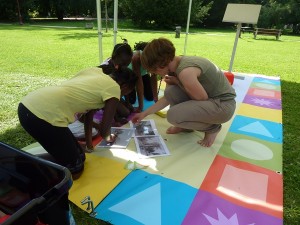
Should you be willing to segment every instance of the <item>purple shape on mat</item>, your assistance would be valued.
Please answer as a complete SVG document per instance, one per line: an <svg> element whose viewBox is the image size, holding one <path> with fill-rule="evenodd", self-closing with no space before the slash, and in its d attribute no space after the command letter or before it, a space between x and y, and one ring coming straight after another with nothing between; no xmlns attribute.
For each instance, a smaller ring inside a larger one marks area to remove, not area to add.
<svg viewBox="0 0 300 225"><path fill-rule="evenodd" d="M265 98L257 96L254 96L248 95L244 98L243 102L249 104L261 107L275 109L282 109L281 100L277 99Z"/></svg>
<svg viewBox="0 0 300 225"><path fill-rule="evenodd" d="M263 213L261 212L249 209L236 205L208 192L203 191L199 190L182 224L183 225L222 225L226 224L235 225L272 225L283 225L283 220Z"/></svg>

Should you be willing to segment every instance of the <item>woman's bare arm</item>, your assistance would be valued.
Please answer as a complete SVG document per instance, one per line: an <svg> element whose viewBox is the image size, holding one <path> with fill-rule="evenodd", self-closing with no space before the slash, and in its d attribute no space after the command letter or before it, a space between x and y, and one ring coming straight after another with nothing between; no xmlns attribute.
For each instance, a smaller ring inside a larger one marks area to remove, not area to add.
<svg viewBox="0 0 300 225"><path fill-rule="evenodd" d="M107 141L111 141L112 137L111 136L111 127L113 122L117 107L119 103L119 99L115 98L111 98L107 100L106 99L104 109L103 116L102 120L100 124L100 128L99 132L100 136L106 140Z"/></svg>
<svg viewBox="0 0 300 225"><path fill-rule="evenodd" d="M205 90L201 84L198 80L198 77L201 76L201 71L199 68L195 67L188 67L181 71L181 73L177 76L182 86L190 97L191 99L196 100L202 101L203 100L207 100L208 98L207 92Z"/></svg>
<svg viewBox="0 0 300 225"><path fill-rule="evenodd" d="M141 65L140 58L140 54L139 52L135 54L134 55L132 58L132 68L135 74L137 75L138 79L136 85L137 96L138 102L138 111L140 111L140 113L143 109L143 104L144 87L141 73L140 69Z"/></svg>

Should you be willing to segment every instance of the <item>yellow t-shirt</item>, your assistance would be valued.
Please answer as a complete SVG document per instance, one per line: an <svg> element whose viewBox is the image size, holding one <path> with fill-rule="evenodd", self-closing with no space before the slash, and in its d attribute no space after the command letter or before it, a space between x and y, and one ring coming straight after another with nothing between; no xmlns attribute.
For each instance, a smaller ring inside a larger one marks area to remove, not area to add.
<svg viewBox="0 0 300 225"><path fill-rule="evenodd" d="M41 88L28 94L28 95L23 98L21 102L34 114L41 119L46 121L55 126L66 127L71 123L75 121L75 113L84 113L92 109L98 109L103 108L106 100L114 97L120 100L120 86L109 76L104 74L101 68L94 67L79 72L77 75L58 86L53 86Z"/></svg>

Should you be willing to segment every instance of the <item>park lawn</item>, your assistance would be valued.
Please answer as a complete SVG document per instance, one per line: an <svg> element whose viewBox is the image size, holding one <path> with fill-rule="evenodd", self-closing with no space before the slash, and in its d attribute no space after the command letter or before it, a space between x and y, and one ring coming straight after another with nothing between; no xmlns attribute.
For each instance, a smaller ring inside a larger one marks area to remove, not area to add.
<svg viewBox="0 0 300 225"><path fill-rule="evenodd" d="M70 77L80 70L89 67L99 65L98 33L96 29L84 29L81 24L75 28L39 27L37 22L34 26L27 24L23 26L0 24L0 95L1 99L0 108L0 141L19 148L29 145L34 141L19 125L16 110L20 99L29 92L40 87L57 84ZM300 37L283 35L278 42L273 36L258 36L256 41L251 34L246 33L239 39L233 68L233 72L261 74L272 76L280 76L282 83L283 122L284 133L283 154L284 194L284 225L291 225L300 224L300 190L299 185L300 175L300 156L299 152L300 140L300 122L299 118L300 106L299 102L300 86L300 65L299 61L300 43ZM235 30L212 30L192 29L196 32L188 34L186 55L197 55L209 58L223 69L228 70L235 37ZM143 31L125 30L119 29L117 38L117 42L122 42L121 37L126 38L131 46L140 41L148 41L154 38L163 37L171 39L176 46L178 55L184 54L185 33L181 33L181 38L175 38L175 31ZM105 59L110 56L113 46L113 32L110 28L107 33L103 30L103 54L102 58ZM86 213L82 212L73 205L73 211L78 224L103 224L105 223L88 217Z"/></svg>

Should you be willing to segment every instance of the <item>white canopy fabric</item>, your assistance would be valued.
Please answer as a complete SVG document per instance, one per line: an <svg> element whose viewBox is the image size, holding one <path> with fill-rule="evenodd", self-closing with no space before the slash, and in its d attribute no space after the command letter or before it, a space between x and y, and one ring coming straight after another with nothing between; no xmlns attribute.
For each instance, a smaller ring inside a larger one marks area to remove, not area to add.
<svg viewBox="0 0 300 225"><path fill-rule="evenodd" d="M103 61L102 39L102 26L101 9L101 5L100 0L96 0L97 15L98 31L99 52L99 62L102 63ZM117 31L118 13L118 0L114 0L114 41L114 45L116 44L117 36ZM184 48L184 56L186 53L187 42L189 29L190 21L190 16L191 12L192 0L189 1L188 16L187 21L186 34Z"/></svg>

